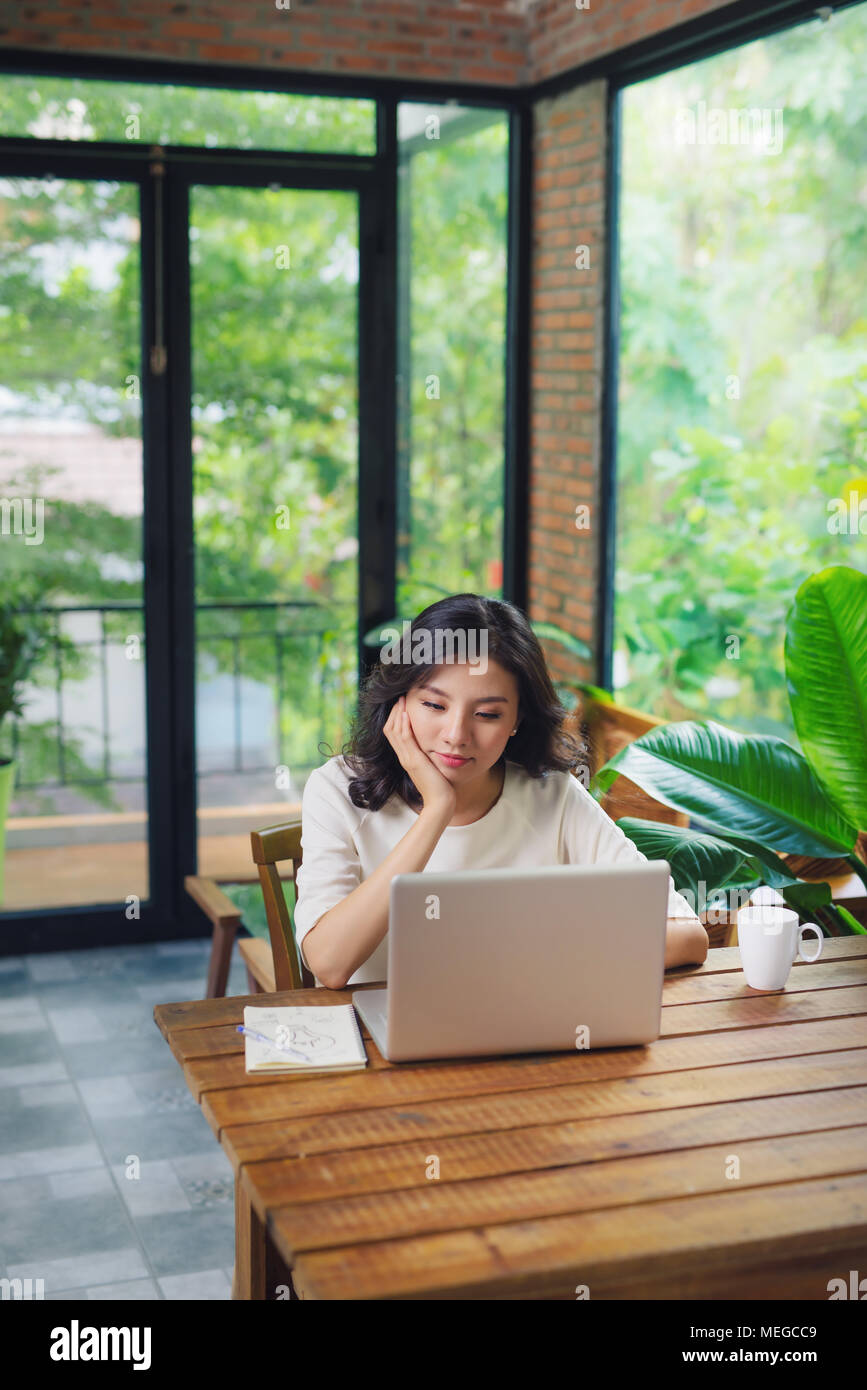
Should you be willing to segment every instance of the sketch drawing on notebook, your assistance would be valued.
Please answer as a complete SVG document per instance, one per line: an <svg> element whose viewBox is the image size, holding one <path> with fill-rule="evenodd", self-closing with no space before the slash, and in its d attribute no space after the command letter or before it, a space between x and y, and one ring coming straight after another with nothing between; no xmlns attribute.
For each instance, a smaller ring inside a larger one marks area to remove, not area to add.
<svg viewBox="0 0 867 1390"><path fill-rule="evenodd" d="M304 1024L287 1025L279 1024L276 1031L275 1039L279 1046L292 1046L310 1051L324 1051L334 1046L335 1040L334 1036L319 1031Z"/></svg>

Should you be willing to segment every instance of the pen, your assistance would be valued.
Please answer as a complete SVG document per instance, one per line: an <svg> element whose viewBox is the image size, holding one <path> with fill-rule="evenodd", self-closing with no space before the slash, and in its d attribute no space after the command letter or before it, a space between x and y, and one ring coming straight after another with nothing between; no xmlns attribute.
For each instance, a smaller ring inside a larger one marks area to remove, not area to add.
<svg viewBox="0 0 867 1390"><path fill-rule="evenodd" d="M311 1058L304 1054L290 1047L279 1044L274 1040L254 1030L246 1028L244 1025L237 1025L237 1032L250 1036L256 1040L266 1043L277 1050L288 1053L306 1063L310 1062Z"/></svg>

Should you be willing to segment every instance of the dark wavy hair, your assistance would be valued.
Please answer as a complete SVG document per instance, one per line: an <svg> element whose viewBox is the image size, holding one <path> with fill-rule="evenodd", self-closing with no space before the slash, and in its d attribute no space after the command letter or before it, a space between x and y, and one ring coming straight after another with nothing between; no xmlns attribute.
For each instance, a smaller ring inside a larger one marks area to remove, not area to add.
<svg viewBox="0 0 867 1390"><path fill-rule="evenodd" d="M435 630L465 632L468 650L475 655L484 650L480 642L480 631L487 631L487 655L516 676L519 691L518 728L502 756L524 767L531 776L542 779L549 771L572 771L581 758L580 744L562 727L567 712L556 696L541 646L524 613L512 603L467 592L445 597L423 610L412 622L406 638L401 634L398 652L405 639L411 652L416 633L427 631L433 644ZM392 660L384 663L381 658L360 686L358 702L349 737L341 751L354 777L349 784L350 799L359 807L378 811L396 792L411 807L421 807L422 798L382 730L397 699L423 680L436 662ZM470 633L478 638L474 649L471 644Z"/></svg>

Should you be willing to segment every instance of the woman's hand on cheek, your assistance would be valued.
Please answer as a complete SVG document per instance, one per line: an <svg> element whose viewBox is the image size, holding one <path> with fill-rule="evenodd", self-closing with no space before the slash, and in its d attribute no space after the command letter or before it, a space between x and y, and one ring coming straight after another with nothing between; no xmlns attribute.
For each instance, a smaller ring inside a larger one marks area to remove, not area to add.
<svg viewBox="0 0 867 1390"><path fill-rule="evenodd" d="M383 728L384 733L394 750L400 764L409 775L422 798L425 807L438 805L454 809L456 802L455 790L451 783L419 745L411 725L406 705L406 695L400 695L395 703Z"/></svg>

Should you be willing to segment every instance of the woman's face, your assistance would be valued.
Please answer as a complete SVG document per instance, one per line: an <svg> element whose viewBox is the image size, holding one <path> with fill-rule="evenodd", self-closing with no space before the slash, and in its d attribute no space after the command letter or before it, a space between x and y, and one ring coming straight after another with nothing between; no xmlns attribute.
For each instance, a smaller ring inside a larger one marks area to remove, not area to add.
<svg viewBox="0 0 867 1390"><path fill-rule="evenodd" d="M407 692L406 705L412 730L419 745L450 781L463 784L487 773L500 758L518 721L519 688L516 677L494 660L488 658L486 671L481 675L467 663L447 663L431 667L422 681Z"/></svg>

